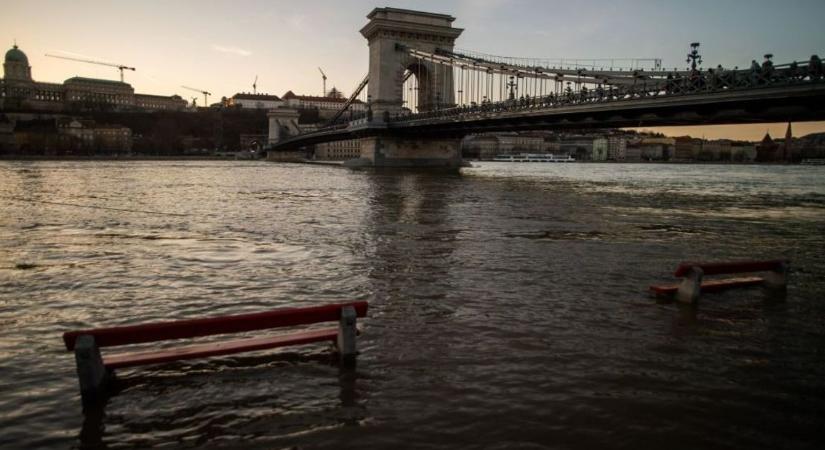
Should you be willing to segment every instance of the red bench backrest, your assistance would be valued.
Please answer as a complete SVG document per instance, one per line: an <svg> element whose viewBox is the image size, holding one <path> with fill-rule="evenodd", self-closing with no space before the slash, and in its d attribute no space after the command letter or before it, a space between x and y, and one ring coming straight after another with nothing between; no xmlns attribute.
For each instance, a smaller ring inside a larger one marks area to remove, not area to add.
<svg viewBox="0 0 825 450"><path fill-rule="evenodd" d="M769 260L767 261L738 261L710 263L692 262L684 262L680 264L674 273L675 277L682 277L686 275L692 267L698 267L702 269L705 275L714 275L753 272L770 271L777 270L783 263L787 264L786 260Z"/></svg>
<svg viewBox="0 0 825 450"><path fill-rule="evenodd" d="M278 310L238 315L153 323L65 332L63 338L67 350L72 351L77 338L82 335L90 335L94 337L97 345L101 347L116 346L149 342L224 334L325 322L338 321L343 307L353 306L358 317L366 317L368 302L355 302L353 303L325 305L321 306Z"/></svg>

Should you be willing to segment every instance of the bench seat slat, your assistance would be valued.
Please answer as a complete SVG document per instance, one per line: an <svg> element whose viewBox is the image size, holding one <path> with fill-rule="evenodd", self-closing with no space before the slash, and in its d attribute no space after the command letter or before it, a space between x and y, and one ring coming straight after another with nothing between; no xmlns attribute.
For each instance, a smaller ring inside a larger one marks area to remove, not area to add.
<svg viewBox="0 0 825 450"><path fill-rule="evenodd" d="M704 275L717 275L738 273L771 271L779 269L783 263L787 263L787 261L781 260L769 260L765 261L740 261L718 262L707 263L699 262L684 262L679 265L673 275L679 277L686 276L692 267L700 267L703 271Z"/></svg>
<svg viewBox="0 0 825 450"><path fill-rule="evenodd" d="M701 292L717 292L732 288L759 285L765 281L762 277L742 277L738 278L733 278L713 280L707 280L702 282L701 287ZM680 284L669 284L665 285L654 285L650 286L651 293L659 296L674 295L678 290Z"/></svg>
<svg viewBox="0 0 825 450"><path fill-rule="evenodd" d="M67 350L72 351L77 338L82 335L90 335L94 337L97 345L101 347L117 346L166 340L190 338L222 334L226 334L326 322L338 321L343 307L353 306L358 317L365 317L368 309L367 301L358 302L276 310L257 313L162 322L74 331L64 333L63 338Z"/></svg>
<svg viewBox="0 0 825 450"><path fill-rule="evenodd" d="M103 358L104 366L109 369L114 369L154 364L189 359L210 357L296 345L335 340L338 332L338 328L329 328L282 335L218 342L152 351L109 355Z"/></svg>

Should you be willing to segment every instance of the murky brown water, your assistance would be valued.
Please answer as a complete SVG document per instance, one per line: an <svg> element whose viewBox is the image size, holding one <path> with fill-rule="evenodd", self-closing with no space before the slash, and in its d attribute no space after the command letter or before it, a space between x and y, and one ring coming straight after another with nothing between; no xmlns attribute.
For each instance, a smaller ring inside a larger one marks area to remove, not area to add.
<svg viewBox="0 0 825 450"><path fill-rule="evenodd" d="M568 448L572 449L821 448L825 408L825 167L674 165L513 165L485 162L458 175L411 172L355 172L337 168L245 162L0 162L0 448L143 447L321 448ZM99 414L81 415L72 354L65 352L59 335L68 329L243 312L344 300L368 300L372 306L360 342L362 352L356 374L339 374L322 346L170 364L120 373L120 391ZM768 303L758 289L705 297L696 316L647 298L647 285L666 279L680 259L791 258L794 271L786 302Z"/></svg>

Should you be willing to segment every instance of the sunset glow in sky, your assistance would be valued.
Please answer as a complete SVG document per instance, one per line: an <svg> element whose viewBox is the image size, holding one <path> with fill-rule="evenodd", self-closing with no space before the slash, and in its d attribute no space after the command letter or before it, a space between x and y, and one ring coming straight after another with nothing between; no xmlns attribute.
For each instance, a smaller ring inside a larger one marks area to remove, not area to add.
<svg viewBox="0 0 825 450"><path fill-rule="evenodd" d="M191 1L63 1L30 0L6 3L0 16L0 47L5 51L15 40L28 57L36 81L59 82L76 75L118 80L118 71L112 68L46 57L46 53L120 63L138 68L125 76L139 93L178 94L188 99L198 94L180 88L184 84L213 92L212 102L239 92L251 91L254 78L258 75L258 91L280 95L289 90L306 95L321 95L320 65L329 77L328 84L349 93L366 73L368 56L366 42L358 31L367 21L365 17L374 7L388 6L451 14L457 18L454 26L466 29L456 45L460 48L500 55L548 58L662 58L666 67L683 67L690 42L699 41L706 66L747 67L752 59L760 61L764 53L773 53L777 63L808 59L814 52L825 57L825 38L820 19L825 16L825 0L696 0L689 2L670 0L582 0L575 2L515 0L398 1L326 0L291 2L277 0ZM783 136L786 124L744 126L669 128L660 131L698 136L758 139L769 129L774 136ZM794 124L794 135L825 131L825 122Z"/></svg>

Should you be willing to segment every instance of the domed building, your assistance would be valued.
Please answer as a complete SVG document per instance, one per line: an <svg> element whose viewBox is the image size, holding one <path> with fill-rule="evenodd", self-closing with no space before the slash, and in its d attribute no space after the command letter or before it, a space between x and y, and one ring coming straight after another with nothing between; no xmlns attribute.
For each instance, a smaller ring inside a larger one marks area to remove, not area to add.
<svg viewBox="0 0 825 450"><path fill-rule="evenodd" d="M85 110L134 111L183 110L188 103L180 96L161 96L146 94L136 94L132 86L125 82L81 77L71 77L63 83L47 83L34 81L32 77L28 57L15 43L11 49L6 52L3 65L4 76L0 81L0 111L23 111L56 112Z"/></svg>
<svg viewBox="0 0 825 450"><path fill-rule="evenodd" d="M9 50L5 53L4 68L4 79L15 80L32 81L31 68L28 63L28 59L25 53L20 50L16 44Z"/></svg>

